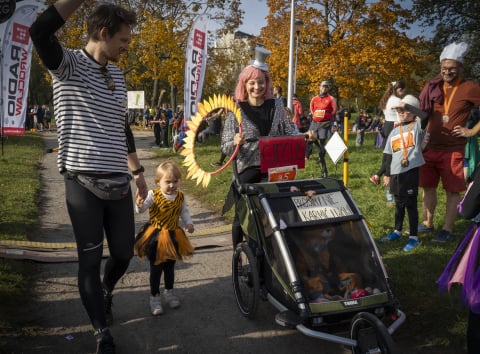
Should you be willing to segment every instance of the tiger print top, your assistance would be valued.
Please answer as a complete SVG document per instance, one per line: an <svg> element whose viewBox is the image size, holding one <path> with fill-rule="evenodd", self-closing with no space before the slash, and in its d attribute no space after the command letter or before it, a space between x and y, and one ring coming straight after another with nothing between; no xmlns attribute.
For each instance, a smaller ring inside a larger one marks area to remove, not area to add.
<svg viewBox="0 0 480 354"><path fill-rule="evenodd" d="M159 189L154 190L149 190L147 197L142 205L136 205L135 208L137 213L141 213L149 209L149 214L150 224L158 229L176 230L179 226L179 218L181 217L185 224L193 224L192 220L185 202L184 201L185 198L182 192L178 191L176 195L166 195Z"/></svg>

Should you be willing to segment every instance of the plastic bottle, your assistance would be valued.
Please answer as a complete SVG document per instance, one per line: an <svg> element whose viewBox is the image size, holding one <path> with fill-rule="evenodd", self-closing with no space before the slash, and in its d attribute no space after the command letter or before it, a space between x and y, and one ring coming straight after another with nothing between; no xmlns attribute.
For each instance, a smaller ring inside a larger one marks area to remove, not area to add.
<svg viewBox="0 0 480 354"><path fill-rule="evenodd" d="M389 207L393 205L394 204L394 200L393 196L390 192L388 188L387 188L386 192L386 196L387 206L389 206Z"/></svg>

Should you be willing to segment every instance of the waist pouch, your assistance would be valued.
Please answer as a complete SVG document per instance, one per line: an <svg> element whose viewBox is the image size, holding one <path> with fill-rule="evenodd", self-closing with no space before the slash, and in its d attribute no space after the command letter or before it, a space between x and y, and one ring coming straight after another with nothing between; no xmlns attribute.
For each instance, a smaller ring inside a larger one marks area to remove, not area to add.
<svg viewBox="0 0 480 354"><path fill-rule="evenodd" d="M105 200L120 200L127 196L130 192L130 182L132 178L131 175L127 174L99 175L75 174L74 178L79 184L87 189L99 198Z"/></svg>

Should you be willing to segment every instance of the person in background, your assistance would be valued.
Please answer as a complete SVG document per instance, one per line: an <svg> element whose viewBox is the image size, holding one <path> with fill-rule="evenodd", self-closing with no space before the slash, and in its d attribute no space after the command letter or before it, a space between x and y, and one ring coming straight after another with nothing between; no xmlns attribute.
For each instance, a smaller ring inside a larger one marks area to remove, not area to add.
<svg viewBox="0 0 480 354"><path fill-rule="evenodd" d="M161 147L166 148L170 147L169 146L168 135L169 123L167 115L167 112L161 108L160 113L160 120L159 124L160 128L161 146Z"/></svg>
<svg viewBox="0 0 480 354"><path fill-rule="evenodd" d="M359 114L355 122L356 130L356 139L355 143L357 147L359 147L363 145L365 132L366 131L368 130L370 126L372 121L367 113L362 109L361 109Z"/></svg>
<svg viewBox="0 0 480 354"><path fill-rule="evenodd" d="M58 156L58 169L64 177L67 208L74 232L78 253L78 285L81 299L93 327L97 345L97 353L115 353L115 345L109 326L113 320L111 309L114 287L126 271L133 254L135 229L133 203L130 182L129 168L134 176L137 198L142 199L147 196L147 188L140 163L136 153L133 135L126 121L127 111L127 92L123 72L113 63L119 61L121 54L128 52L132 28L136 23L136 14L120 6L109 4L102 4L94 8L87 20L87 40L84 49L64 49L54 35L82 4L84 0L58 0L38 17L30 28L30 35L39 56L53 78L53 90L59 147ZM123 188L100 190L95 182L100 179L119 182ZM103 281L100 276L103 250L104 233L108 242L109 256L105 264Z"/></svg>
<svg viewBox="0 0 480 354"><path fill-rule="evenodd" d="M298 134L299 132L297 125L294 122L294 115L290 108L286 107L285 108L286 114L288 119L289 119L291 127L295 132L295 134Z"/></svg>
<svg viewBox="0 0 480 354"><path fill-rule="evenodd" d="M376 138L374 142L374 146L377 148L384 148L385 142L386 144L386 139L383 135L382 130L383 132L383 127L385 122L385 118L383 117L378 118L377 116L376 121L376 126L374 130L377 134L376 133ZM375 181L371 180L372 183L377 184L375 179Z"/></svg>
<svg viewBox="0 0 480 354"><path fill-rule="evenodd" d="M382 242L395 241L401 239L403 225L405 214L407 210L410 229L408 241L402 251L409 252L417 247L421 243L418 239L418 211L417 204L419 171L419 167L425 163L422 154L422 143L424 136L424 130L427 124L427 115L419 109L420 105L419 100L415 97L411 95L406 95L400 102L398 106L391 107L397 110L399 118L399 125L392 130L388 137L384 150L386 165L386 169L384 179L384 185L389 186L391 194L395 197L395 227L393 231L381 239ZM418 116L420 120L415 119Z"/></svg>
<svg viewBox="0 0 480 354"><path fill-rule="evenodd" d="M464 167L465 146L468 138L477 135L480 130L480 123L475 124L471 129L466 127L467 120L473 107L480 105L480 86L473 82L462 78L464 58L468 49L468 44L463 43L453 43L445 47L440 56L440 75L428 82L420 94L421 109L429 114L427 130L429 141L424 151L425 164L420 169L420 186L423 190L422 206L423 210L423 219L418 228L419 233L432 232L434 228L434 217L437 204L437 190L440 179L446 194L446 203L445 218L442 228L433 240L437 242L445 242L454 240L453 229L457 216L457 206L460 200L460 193L466 190L466 186L463 167Z"/></svg>
<svg viewBox="0 0 480 354"><path fill-rule="evenodd" d="M390 133L393 129L395 124L398 120L397 112L391 107L397 106L406 93L406 84L404 80L399 80L389 83L389 84L380 101L379 106L382 110L385 118L381 133L384 138L382 148L385 147L385 144ZM375 185L379 185L381 176L385 173L386 167L383 157L386 155L383 155L380 169L368 179Z"/></svg>
<svg viewBox="0 0 480 354"><path fill-rule="evenodd" d="M37 122L36 127L38 130L39 131L43 131L44 127L44 110L42 106L43 105L37 105L36 115L37 119Z"/></svg>
<svg viewBox="0 0 480 354"><path fill-rule="evenodd" d="M159 107L155 107L155 112L153 116L150 120L151 125L152 123L153 129L155 142L153 147L151 148L159 148L161 145L162 140L160 123L162 118L161 117L161 111Z"/></svg>
<svg viewBox="0 0 480 354"><path fill-rule="evenodd" d="M310 104L310 111L312 115L312 120L308 132L309 138L307 139L316 145L319 156L318 163L321 163L322 173L321 171L322 177L328 177L328 173L325 158L326 153L325 146L333 119L337 111L337 103L335 98L328 93L332 85L327 81L323 81L320 86L319 94L311 99Z"/></svg>
<svg viewBox="0 0 480 354"><path fill-rule="evenodd" d="M143 124L145 129L147 129L150 123L150 120L154 117L150 115L150 107L147 105L146 104L143 114Z"/></svg>
<svg viewBox="0 0 480 354"><path fill-rule="evenodd" d="M43 105L44 113L44 126L46 130L50 130L51 128L51 121L52 117L50 109L48 106L49 105Z"/></svg>
<svg viewBox="0 0 480 354"><path fill-rule="evenodd" d="M272 98L272 80L268 71L269 67L265 62L271 52L262 47L257 47L255 60L250 62L241 72L238 78L234 96L242 114L241 133L236 117L232 112L228 112L223 130L221 142L222 150L227 156L231 156L235 150L237 145L241 145L236 158L237 169L239 174L239 183L255 183L266 177L260 171L260 157L258 137L267 136L294 135L283 104L280 100ZM244 239L237 210L236 209L232 226L232 242L234 248ZM222 213L228 211L239 199L238 193L232 183L224 205Z"/></svg>
<svg viewBox="0 0 480 354"><path fill-rule="evenodd" d="M181 305L179 299L175 294L173 290L175 278L174 270L177 261L182 261L184 257L190 257L193 253L194 249L183 230L179 225L180 217L185 225L185 230L190 233L194 233L194 225L185 201L184 194L178 189L181 178L181 170L175 162L169 160L160 164L157 168L155 176L155 183L158 189L148 191L147 199L137 198L135 209L137 213L142 213L149 209L149 221L139 232L136 237L135 250L139 257L147 257L150 264L150 308L152 315L156 316L163 313L162 301L173 309L177 308ZM160 294L160 284L162 272L164 276L164 291Z"/></svg>
<svg viewBox="0 0 480 354"><path fill-rule="evenodd" d="M298 99L296 93L294 93L292 97L293 113L293 121L297 127L297 129L300 129L300 120L303 116L303 108L301 103Z"/></svg>
<svg viewBox="0 0 480 354"><path fill-rule="evenodd" d="M283 96L283 91L281 86L274 86L273 89L273 94L276 99L281 101L284 107L287 107L287 101L286 97Z"/></svg>

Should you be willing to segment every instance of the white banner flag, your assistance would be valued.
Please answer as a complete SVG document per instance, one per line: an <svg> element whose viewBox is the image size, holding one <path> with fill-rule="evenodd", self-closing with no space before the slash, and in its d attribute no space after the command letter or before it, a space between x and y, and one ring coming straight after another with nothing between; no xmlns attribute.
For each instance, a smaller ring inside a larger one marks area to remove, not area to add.
<svg viewBox="0 0 480 354"><path fill-rule="evenodd" d="M29 28L39 12L46 8L44 3L36 0L24 0L16 3L16 10L10 19L0 25L0 56L1 64L0 77L1 87L0 98L2 103L0 112L2 135L22 135L25 131L25 120L27 112L27 102L32 50L32 44L29 33Z"/></svg>
<svg viewBox="0 0 480 354"><path fill-rule="evenodd" d="M142 109L142 111L145 107L144 91L128 91L127 95L128 99L128 108L131 109Z"/></svg>
<svg viewBox="0 0 480 354"><path fill-rule="evenodd" d="M190 120L192 115L195 115L197 111L197 104L201 98L205 74L206 69L207 49L207 27L210 15L204 14L196 18L189 35L186 56L184 87L184 116L186 120Z"/></svg>

